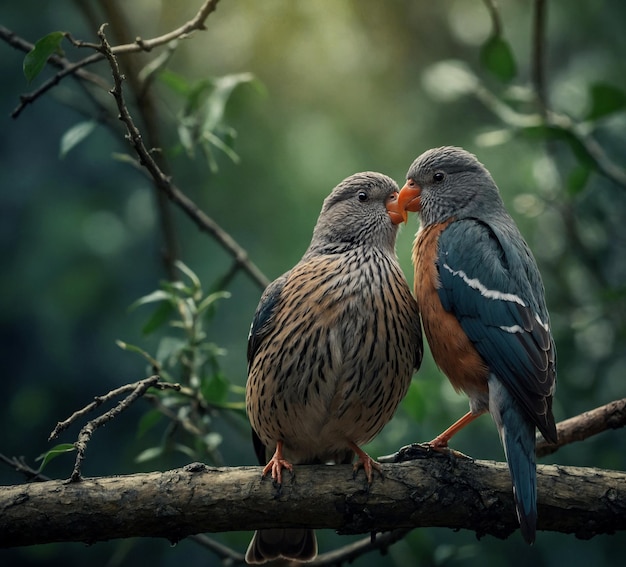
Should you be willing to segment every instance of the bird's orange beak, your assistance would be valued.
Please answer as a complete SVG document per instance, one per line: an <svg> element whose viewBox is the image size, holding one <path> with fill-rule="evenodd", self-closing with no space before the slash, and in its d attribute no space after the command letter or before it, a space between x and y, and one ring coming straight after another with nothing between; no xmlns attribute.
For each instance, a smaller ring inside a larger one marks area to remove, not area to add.
<svg viewBox="0 0 626 567"><path fill-rule="evenodd" d="M395 190L388 198L386 204L386 208L389 215L393 224L397 225L398 224L407 222L408 215L404 207L399 205L399 193Z"/></svg>
<svg viewBox="0 0 626 567"><path fill-rule="evenodd" d="M406 211L417 212L421 210L421 187L409 178L399 193L397 207L398 207L405 211L406 216Z"/></svg>

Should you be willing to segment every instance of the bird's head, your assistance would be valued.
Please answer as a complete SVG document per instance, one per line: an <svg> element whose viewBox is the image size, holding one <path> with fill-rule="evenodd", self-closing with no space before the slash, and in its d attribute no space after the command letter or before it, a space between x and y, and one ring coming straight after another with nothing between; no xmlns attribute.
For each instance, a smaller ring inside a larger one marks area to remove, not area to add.
<svg viewBox="0 0 626 567"><path fill-rule="evenodd" d="M451 218L459 219L469 217L486 218L492 213L501 211L504 207L496 185L486 168L478 161L474 155L460 148L454 147L441 147L426 151L413 162L408 171L407 180L400 193L397 208L420 213L422 226L444 222Z"/></svg>
<svg viewBox="0 0 626 567"><path fill-rule="evenodd" d="M373 246L394 250L398 224L406 220L406 210L398 211L394 205L398 200L399 188L394 180L382 174L373 172L364 172L352 175L337 185L325 200L314 231L310 249L312 251L333 247L358 246L362 245Z"/></svg>

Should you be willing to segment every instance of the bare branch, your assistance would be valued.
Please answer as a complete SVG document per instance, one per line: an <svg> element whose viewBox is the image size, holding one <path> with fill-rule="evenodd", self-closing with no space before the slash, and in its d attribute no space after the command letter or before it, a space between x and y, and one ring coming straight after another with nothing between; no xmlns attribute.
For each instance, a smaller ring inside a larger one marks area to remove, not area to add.
<svg viewBox="0 0 626 567"><path fill-rule="evenodd" d="M140 132L133 120L125 103L122 88L122 77L116 57L113 53L106 39L103 27L98 31L102 44L102 50L110 64L114 81L114 87L110 92L114 96L119 112L119 118L126 125L129 140L140 160L140 164L146 168L158 189L164 192L173 202L179 206L200 229L208 233L233 257L239 268L244 270L262 289L269 285L269 280L249 258L246 251L225 231L211 218L198 208L198 206L173 184L170 178L164 174L154 159L152 154L145 146Z"/></svg>
<svg viewBox="0 0 626 567"><path fill-rule="evenodd" d="M48 481L52 479L42 474L28 465L24 457L14 457L10 458L0 453L0 461L24 476L28 481Z"/></svg>
<svg viewBox="0 0 626 567"><path fill-rule="evenodd" d="M76 62L71 62L62 57L52 56L48 60L62 70L40 86L37 90L20 97L20 103L11 114L12 118L17 118L28 104L33 102L42 95L55 86L65 77L71 75L93 82L106 89L106 85L102 83L101 78L93 74L84 72L81 68L105 59L104 55L98 52ZM161 36L146 40L138 37L133 43L116 46L112 48L113 53L121 54L152 50L173 40L188 38L195 30L206 30L205 22L208 17L216 8L220 0L206 0L193 18L178 28ZM0 38L14 47L26 52L30 51L34 46L22 39L17 37L15 33L0 25ZM69 35L65 35L74 46L97 48L95 44L75 40Z"/></svg>
<svg viewBox="0 0 626 567"><path fill-rule="evenodd" d="M228 560L228 565L239 564L245 565L245 557L243 553L240 553L203 534L191 535L190 539L214 553L223 559Z"/></svg>
<svg viewBox="0 0 626 567"><path fill-rule="evenodd" d="M314 560L307 564L316 567L329 566L336 566L345 563L350 563L362 555L378 550L382 552L386 551L388 547L404 538L413 529L407 528L402 528L379 534L374 537L371 536L357 541L329 552L321 554Z"/></svg>
<svg viewBox="0 0 626 567"><path fill-rule="evenodd" d="M276 527L297 527L328 528L351 534L431 526L473 530L480 536L488 534L504 539L517 529L509 472L506 463L458 460L435 454L433 457L407 463L382 465L385 478L369 486L361 475L354 480L351 465L296 467L296 476L284 483L279 496L270 482L261 480L261 467L214 468L198 463L167 472L85 479L78 483L55 481L0 487L0 548L64 541L94 542L124 537L163 537L174 542L193 534ZM599 534L626 530L626 473L579 467L538 466L538 528L590 538Z"/></svg>
<svg viewBox="0 0 626 567"><path fill-rule="evenodd" d="M73 423L86 415L104 403L109 401L118 396L131 392L114 407L110 410L87 423L80 431L75 446L77 450L77 455L70 481L75 482L81 480L80 468L85 455L87 445L96 429L104 425L128 408L151 387L181 389L178 384L159 382L159 376L155 375L132 384L128 384L111 391L105 395L96 397L93 402L73 414L63 422L59 422L48 439L53 440Z"/></svg>
<svg viewBox="0 0 626 567"><path fill-rule="evenodd" d="M626 426L626 398L623 398L558 423L557 428L558 442L554 444L547 443L542 436L538 435L536 451L539 457L548 455L553 453L563 446L574 442L581 441L609 429L616 429Z"/></svg>
<svg viewBox="0 0 626 567"><path fill-rule="evenodd" d="M535 0L533 12L532 49L532 58L531 77L541 112L545 114L548 108L547 92L545 82L545 60L547 5L545 0Z"/></svg>
<svg viewBox="0 0 626 567"><path fill-rule="evenodd" d="M494 35L498 36L502 35L502 24L496 0L484 0L484 3L489 13L492 22L492 26Z"/></svg>

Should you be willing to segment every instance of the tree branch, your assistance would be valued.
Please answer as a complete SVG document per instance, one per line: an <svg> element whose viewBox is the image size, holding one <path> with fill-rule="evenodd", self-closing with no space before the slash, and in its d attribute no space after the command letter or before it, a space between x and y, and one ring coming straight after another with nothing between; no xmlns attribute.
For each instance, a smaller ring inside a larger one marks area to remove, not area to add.
<svg viewBox="0 0 626 567"><path fill-rule="evenodd" d="M114 96L119 112L119 118L126 126L128 133L128 138L139 158L140 164L146 168L157 188L165 193L173 202L179 206L200 229L208 233L232 256L239 267L245 271L263 289L269 284L269 280L249 258L246 251L225 231L212 219L198 208L196 204L192 201L172 183L171 178L164 174L143 142L142 136L134 122L125 103L122 88L123 79L115 56L105 37L104 26L98 32L101 42L101 49L110 64L114 81L114 87L110 92Z"/></svg>
<svg viewBox="0 0 626 567"><path fill-rule="evenodd" d="M110 392L103 396L96 397L93 402L82 409L77 411L64 421L58 423L49 437L49 441L57 438L59 434L80 418L84 417L102 404L109 401L122 394L129 394L110 410L90 421L81 429L77 440L74 444L77 451L76 459L70 482L79 481L81 477L80 470L87 446L95 430L104 425L126 410L151 387L162 389L180 389L180 385L160 382L159 376L155 375L134 383L125 385Z"/></svg>
<svg viewBox="0 0 626 567"><path fill-rule="evenodd" d="M616 429L626 426L626 398L623 398L558 423L557 428L558 441L555 445L547 442L538 434L536 450L537 456L544 456L554 453L561 447L570 443L583 440L609 429Z"/></svg>
<svg viewBox="0 0 626 567"><path fill-rule="evenodd" d="M545 82L545 55L547 12L547 8L545 0L535 0L533 6L533 28L532 37L531 76L532 82L541 113L545 115L548 108L547 94Z"/></svg>
<svg viewBox="0 0 626 567"><path fill-rule="evenodd" d="M206 0L193 18L178 28L161 36L145 40L139 37L132 43L116 46L112 48L113 53L118 54L132 53L142 51L150 51L156 47L167 44L174 39L184 39L189 37L194 31L206 29L205 22L208 17L216 8L220 0ZM31 103L55 86L65 77L71 75L76 75L83 79L89 80L103 86L101 80L97 75L87 74L81 68L105 59L104 53L96 53L76 62L72 62L62 57L54 56L50 57L49 62L62 69L32 93L25 94L20 97L20 103L11 114L12 118L17 118L27 105ZM12 46L27 52L35 46L17 37L12 31L0 26L0 39L3 39ZM75 46L86 46L88 43L73 41L68 37Z"/></svg>
<svg viewBox="0 0 626 567"><path fill-rule="evenodd" d="M369 488L361 475L353 480L351 465L296 467L296 476L284 484L278 495L270 480L261 480L260 467L212 468L198 462L172 471L86 479L74 483L51 481L0 488L0 548L68 541L92 543L122 537L162 537L174 542L195 533L297 526L334 529L344 533L361 533L431 526L473 530L480 536L488 534L504 539L517 529L509 472L506 464L487 461L466 461L435 454L432 458L392 465L383 464L384 481L377 479ZM626 473L578 467L538 466L538 528L589 538L626 529Z"/></svg>

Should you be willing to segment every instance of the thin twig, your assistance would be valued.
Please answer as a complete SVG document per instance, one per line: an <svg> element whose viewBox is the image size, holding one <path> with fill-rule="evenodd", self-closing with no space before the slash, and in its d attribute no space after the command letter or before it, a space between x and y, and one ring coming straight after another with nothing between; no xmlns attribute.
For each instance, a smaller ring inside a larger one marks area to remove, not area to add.
<svg viewBox="0 0 626 567"><path fill-rule="evenodd" d="M111 67L115 87L110 92L114 96L119 112L119 118L126 126L128 133L128 138L139 158L140 164L147 169L156 186L162 191L176 204L185 211L200 229L208 233L232 256L239 267L245 271L263 289L269 284L269 280L249 258L247 252L225 231L211 218L198 208L198 206L173 184L170 177L164 174L143 142L142 136L131 116L125 102L122 89L123 78L116 57L106 39L103 25L98 33L102 43L100 48L105 55Z"/></svg>
<svg viewBox="0 0 626 567"><path fill-rule="evenodd" d="M70 417L63 421L58 423L50 435L47 441L52 441L79 419L84 417L102 404L107 402L119 396L133 391L139 386L146 384L146 389L150 387L156 387L162 389L167 388L180 389L180 385L159 382L159 376L154 375L141 381L124 385L111 391L104 395L95 397L93 401L85 407L73 413Z"/></svg>
<svg viewBox="0 0 626 567"><path fill-rule="evenodd" d="M209 550L222 559L222 565L229 565L245 564L245 560L244 555L221 543L203 534L196 534L188 538Z"/></svg>
<svg viewBox="0 0 626 567"><path fill-rule="evenodd" d="M159 376L155 375L132 384L128 384L111 391L105 395L96 397L93 402L73 414L63 422L59 422L51 434L49 440L55 439L58 435L76 421L106 402L120 395L129 394L110 410L87 423L80 431L75 445L77 453L74 469L70 478L70 482L81 480L80 469L87 448L87 444L95 430L104 425L128 408L151 387L162 389L170 388L177 390L181 387L177 384L161 382Z"/></svg>
<svg viewBox="0 0 626 567"><path fill-rule="evenodd" d="M329 552L320 555L314 560L307 564L315 567L330 566L338 566L346 563L350 563L359 557L374 550L380 550L382 554L386 553L388 547L404 538L412 529L395 529L381 534L377 534L375 538L367 537Z"/></svg>
<svg viewBox="0 0 626 567"><path fill-rule="evenodd" d="M496 0L484 0L484 3L489 13L492 22L493 34L496 36L502 36L502 24Z"/></svg>
<svg viewBox="0 0 626 567"><path fill-rule="evenodd" d="M531 71L531 79L540 109L540 112L545 115L549 107L545 82L545 62L546 38L547 6L545 0L535 0L534 4L533 17Z"/></svg>
<svg viewBox="0 0 626 567"><path fill-rule="evenodd" d="M220 0L206 0L193 18L178 28L161 36L145 40L138 37L133 43L116 46L112 48L113 53L118 54L132 53L142 51L150 51L155 48L166 44L175 39L187 39L195 30L205 30L205 20L216 8ZM82 67L88 66L104 59L104 53L98 52L76 62L71 62L64 58L56 56L50 57L49 61L55 65L62 68L60 72L40 86L37 90L20 97L20 103L11 114L12 118L17 118L28 104L33 102L46 92L55 86L64 78L69 75L76 75L82 79L93 80L104 88L99 79L95 79L96 75L91 74L87 76L83 74ZM30 51L34 45L24 50L24 41L20 39L11 31L0 25L0 39L4 39L9 44L22 50ZM66 37L76 46L87 46L89 43L73 40L67 33Z"/></svg>
<svg viewBox="0 0 626 567"><path fill-rule="evenodd" d="M37 470L27 465L24 457L14 457L10 458L0 453L0 461L12 468L17 472L25 476L28 481L44 482L52 479L42 474Z"/></svg>
<svg viewBox="0 0 626 567"><path fill-rule="evenodd" d="M126 57L118 62L122 67L134 100L134 108L148 148L162 148L163 144L160 133L160 124L157 107L153 90L147 87L151 81L142 81L141 76L141 59L139 55L132 57ZM174 207L165 194L152 184L158 216L162 243L161 257L167 278L171 281L176 281L178 277L176 262L180 255L180 245L173 212ZM128 42L133 38L133 31L126 17L115 1L107 0L101 0L99 4L116 43L121 44ZM160 151L153 154L155 160L162 171L167 175L171 172L165 152ZM170 41L157 59L161 58L167 60L173 54L172 45L180 42ZM85 2L79 3L86 16L90 18L90 13Z"/></svg>

